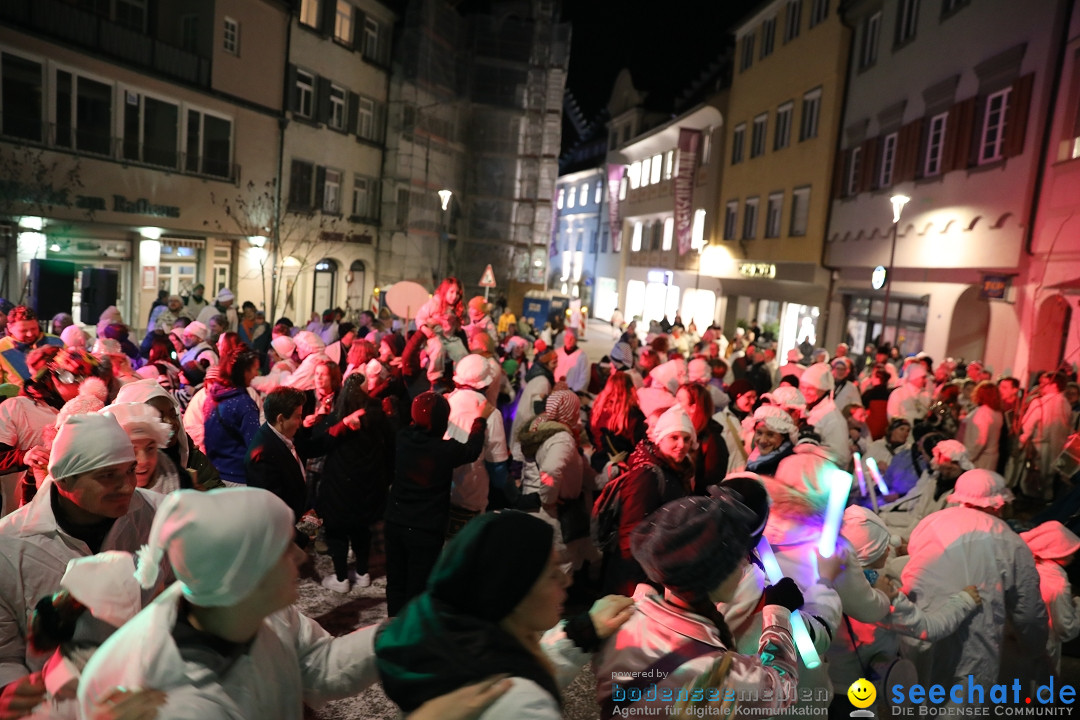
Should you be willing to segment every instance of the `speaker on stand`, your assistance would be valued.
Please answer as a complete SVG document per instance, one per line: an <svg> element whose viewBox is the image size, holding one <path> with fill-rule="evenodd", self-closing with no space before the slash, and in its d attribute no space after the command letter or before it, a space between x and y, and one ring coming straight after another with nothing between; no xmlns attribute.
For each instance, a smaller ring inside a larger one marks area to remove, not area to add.
<svg viewBox="0 0 1080 720"><path fill-rule="evenodd" d="M95 325L105 309L117 303L119 274L118 270L98 268L84 268L81 273L81 320L84 325Z"/></svg>
<svg viewBox="0 0 1080 720"><path fill-rule="evenodd" d="M73 262L55 260L32 259L30 263L28 303L42 321L47 321L59 313L72 313L72 305L73 282L76 272L76 266Z"/></svg>

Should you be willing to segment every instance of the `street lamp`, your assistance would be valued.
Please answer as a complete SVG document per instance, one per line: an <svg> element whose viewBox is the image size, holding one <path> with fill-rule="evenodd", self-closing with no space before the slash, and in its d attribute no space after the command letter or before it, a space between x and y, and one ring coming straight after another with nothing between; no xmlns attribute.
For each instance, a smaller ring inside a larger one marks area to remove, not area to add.
<svg viewBox="0 0 1080 720"><path fill-rule="evenodd" d="M888 309L890 297L896 244L898 233L898 225L903 209L910 199L907 195L896 194L890 198L893 211L893 224L889 264L887 268L881 332L881 340L884 342L888 316Z"/></svg>
<svg viewBox="0 0 1080 720"><path fill-rule="evenodd" d="M447 212L453 193L450 189L442 189L437 192L440 199L443 216L443 224L444 230L439 242L438 253L438 265L437 269L439 276L437 283L442 281L445 274L443 268L443 264L444 244L448 243L449 239L449 217Z"/></svg>

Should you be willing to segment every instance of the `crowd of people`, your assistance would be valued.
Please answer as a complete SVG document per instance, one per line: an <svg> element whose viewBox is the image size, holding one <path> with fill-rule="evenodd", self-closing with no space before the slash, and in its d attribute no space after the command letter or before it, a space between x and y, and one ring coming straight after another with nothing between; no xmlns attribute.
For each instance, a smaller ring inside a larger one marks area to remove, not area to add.
<svg viewBox="0 0 1080 720"><path fill-rule="evenodd" d="M222 289L209 301L197 285L187 297L162 296L138 345L114 307L90 334L59 315L47 333L31 307L0 307L0 468L5 514L0 525L0 718L301 718L303 710L379 683L409 718L559 718L563 691L591 658L600 715L611 718L658 696L672 715L696 705L768 715L801 706L848 717L847 687L860 678L887 678L899 668L924 684L1042 682L1059 673L1062 644L1080 635L1080 604L1072 594L1067 567L1080 547L1068 441L1077 426L1080 391L1066 369L1039 374L1033 391L978 364L900 356L895 348L793 349L779 366L774 341L754 324L727 337L716 325L700 334L677 317L644 329L632 320L600 362L590 363L575 331L554 322L539 332L446 279L409 325L391 316L328 310L301 327L284 317L269 325L255 306ZM320 551L333 563L321 586L341 595L372 584L373 536L384 543L388 622L335 638L294 608L298 568ZM839 486L846 502L836 547L820 547L831 493ZM822 663L795 649L791 626L796 609ZM761 557L775 557L783 577L767 576Z"/></svg>

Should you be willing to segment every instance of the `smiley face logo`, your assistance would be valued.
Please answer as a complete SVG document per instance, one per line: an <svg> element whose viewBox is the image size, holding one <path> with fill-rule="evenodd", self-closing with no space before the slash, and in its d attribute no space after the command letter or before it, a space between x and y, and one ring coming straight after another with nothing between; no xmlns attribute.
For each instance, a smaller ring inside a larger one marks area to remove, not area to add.
<svg viewBox="0 0 1080 720"><path fill-rule="evenodd" d="M863 709L868 707L874 703L876 699L876 689L874 685L864 678L861 678L852 683L847 692L847 696L852 705L858 708Z"/></svg>

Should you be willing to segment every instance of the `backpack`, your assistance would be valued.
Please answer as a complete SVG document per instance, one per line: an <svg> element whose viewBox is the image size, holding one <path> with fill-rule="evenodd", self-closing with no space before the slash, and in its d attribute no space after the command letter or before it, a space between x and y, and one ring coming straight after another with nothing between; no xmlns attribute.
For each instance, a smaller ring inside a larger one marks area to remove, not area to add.
<svg viewBox="0 0 1080 720"><path fill-rule="evenodd" d="M625 461L609 463L604 469L607 479L593 505L592 513L594 541L603 554L617 549L621 512L621 492L630 468ZM647 467L656 474L662 489L665 481L662 469L651 463Z"/></svg>

